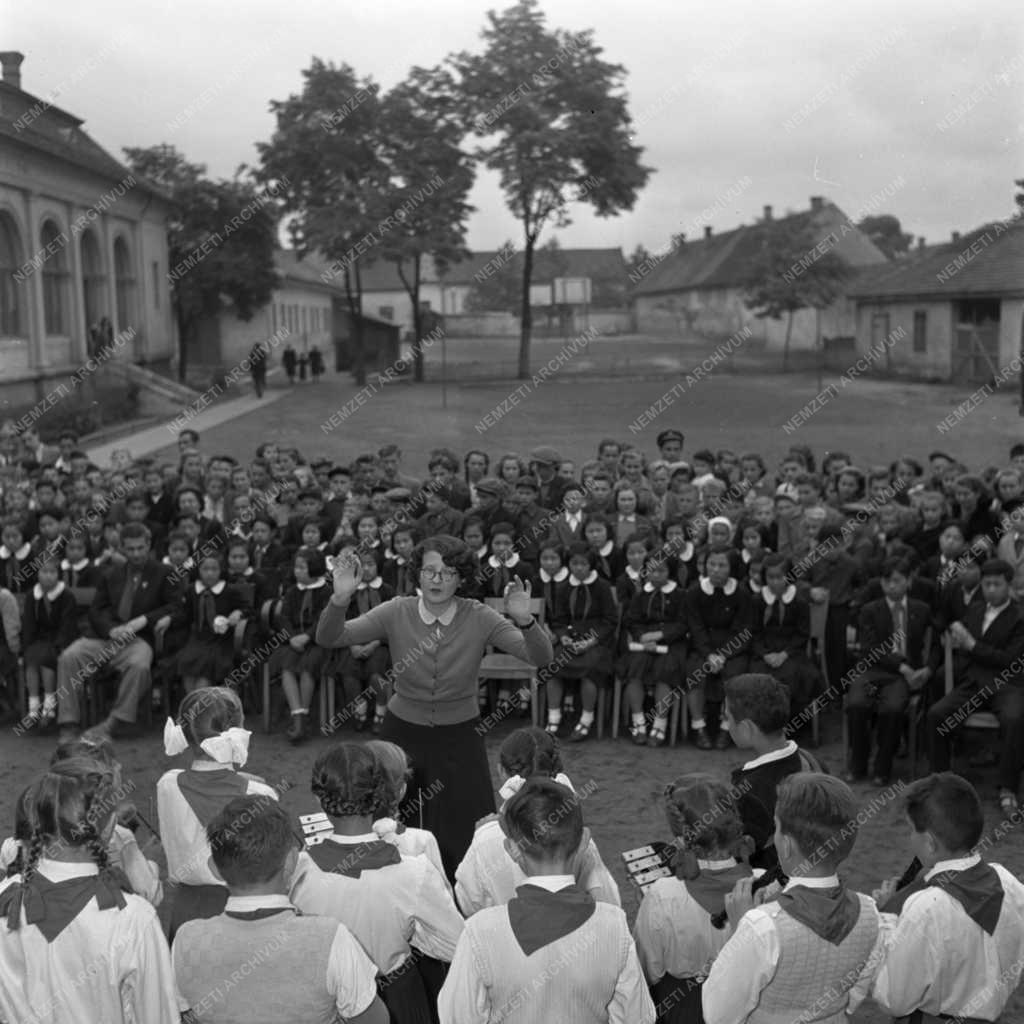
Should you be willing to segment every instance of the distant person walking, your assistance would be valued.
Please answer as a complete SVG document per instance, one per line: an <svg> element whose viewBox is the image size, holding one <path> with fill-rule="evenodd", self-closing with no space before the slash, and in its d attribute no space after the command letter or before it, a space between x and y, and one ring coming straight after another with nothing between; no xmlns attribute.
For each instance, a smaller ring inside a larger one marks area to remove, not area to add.
<svg viewBox="0 0 1024 1024"><path fill-rule="evenodd" d="M310 365L310 370L313 381L317 382L319 378L324 372L324 361L322 351L315 345L310 351L309 355Z"/></svg>
<svg viewBox="0 0 1024 1024"><path fill-rule="evenodd" d="M305 381L307 378L307 372L309 361L309 356L305 352L298 358L299 378L300 381Z"/></svg>
<svg viewBox="0 0 1024 1024"><path fill-rule="evenodd" d="M251 374L255 392L260 399L265 391L268 354L259 341L253 347L249 357Z"/></svg>
<svg viewBox="0 0 1024 1024"><path fill-rule="evenodd" d="M285 370L288 380L289 385L294 384L297 361L297 355L292 345L288 344L282 354L282 364Z"/></svg>

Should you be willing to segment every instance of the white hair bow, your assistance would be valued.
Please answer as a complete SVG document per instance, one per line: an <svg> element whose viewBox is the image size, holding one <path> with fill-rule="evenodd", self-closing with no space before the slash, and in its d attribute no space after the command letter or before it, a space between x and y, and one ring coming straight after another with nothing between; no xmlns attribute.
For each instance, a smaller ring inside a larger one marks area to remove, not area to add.
<svg viewBox="0 0 1024 1024"><path fill-rule="evenodd" d="M165 723L163 735L165 754L170 757L176 756L188 749L189 744L182 727L169 716Z"/></svg>
<svg viewBox="0 0 1024 1024"><path fill-rule="evenodd" d="M509 778L502 786L499 791L499 795L503 801L507 801L520 790L527 780L518 774ZM575 791L567 775L563 773L558 773L553 780L573 792Z"/></svg>
<svg viewBox="0 0 1024 1024"><path fill-rule="evenodd" d="M373 822L372 829L379 839L393 844L397 844L397 833L398 823L394 818L386 817Z"/></svg>
<svg viewBox="0 0 1024 1024"><path fill-rule="evenodd" d="M231 764L246 765L251 732L239 727L232 727L217 736L209 738L200 742L200 748L218 763L227 765ZM176 756L189 748L189 743L180 724L169 717L166 721L164 729L164 747L167 756Z"/></svg>
<svg viewBox="0 0 1024 1024"><path fill-rule="evenodd" d="M17 858L22 849L22 845L20 841L12 837L7 837L0 846L0 871L5 873Z"/></svg>

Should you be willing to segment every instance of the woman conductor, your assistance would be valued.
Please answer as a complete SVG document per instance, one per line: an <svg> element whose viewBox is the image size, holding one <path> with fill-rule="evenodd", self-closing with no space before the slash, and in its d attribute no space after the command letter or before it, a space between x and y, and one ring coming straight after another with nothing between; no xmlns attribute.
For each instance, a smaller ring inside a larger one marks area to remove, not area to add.
<svg viewBox="0 0 1024 1024"><path fill-rule="evenodd" d="M495 810L494 794L482 731L479 727L478 674L484 651L490 645L540 668L554 658L550 640L529 613L530 591L517 576L505 590L505 611L511 620L476 600L456 596L461 586L471 585L478 570L477 558L462 541L442 534L419 543L410 557L410 568L419 583L421 597L396 597L347 622L345 613L362 576L359 559L351 555L338 558L333 571L334 592L318 623L316 642L325 647L342 647L377 640L387 641L391 653L394 688L380 738L398 744L409 754L413 772L406 798L407 806L417 809L423 826L435 834L450 879L470 844L476 821Z"/></svg>

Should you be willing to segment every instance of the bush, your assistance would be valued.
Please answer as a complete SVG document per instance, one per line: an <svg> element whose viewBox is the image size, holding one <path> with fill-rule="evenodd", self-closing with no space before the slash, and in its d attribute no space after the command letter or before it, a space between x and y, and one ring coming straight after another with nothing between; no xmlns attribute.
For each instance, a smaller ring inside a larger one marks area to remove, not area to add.
<svg viewBox="0 0 1024 1024"><path fill-rule="evenodd" d="M140 388L132 382L115 387L96 388L90 397L83 392L59 401L51 408L44 410L35 422L43 442L54 445L62 431L70 430L82 436L93 433L104 426L129 421L138 417ZM38 404L10 412L10 417L16 421L38 409Z"/></svg>

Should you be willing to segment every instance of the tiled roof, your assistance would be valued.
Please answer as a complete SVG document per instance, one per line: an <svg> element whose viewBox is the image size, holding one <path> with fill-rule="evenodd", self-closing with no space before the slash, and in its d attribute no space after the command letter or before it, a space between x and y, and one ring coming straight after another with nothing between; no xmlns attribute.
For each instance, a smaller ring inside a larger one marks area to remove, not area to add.
<svg viewBox="0 0 1024 1024"><path fill-rule="evenodd" d="M742 225L728 231L686 241L679 249L665 256L637 282L633 294L650 295L697 289L740 287L745 285L765 242L765 235L775 231L796 232L807 231L810 237L820 240L849 220L832 202L824 201L819 209L810 209L753 225ZM859 244L855 250L852 245L854 233L847 231L836 246L836 252L850 264L884 262L884 257L859 231Z"/></svg>
<svg viewBox="0 0 1024 1024"><path fill-rule="evenodd" d="M162 199L168 199L159 188L136 175L91 138L82 128L83 121L56 106L48 106L46 101L0 80L0 136L92 172L116 184L130 175L134 176L139 187Z"/></svg>
<svg viewBox="0 0 1024 1024"><path fill-rule="evenodd" d="M849 296L864 299L927 296L1000 295L1024 295L1024 224L1018 220L987 224L965 235L958 240L913 251L906 256L883 266L863 268L847 290Z"/></svg>
<svg viewBox="0 0 1024 1024"><path fill-rule="evenodd" d="M275 268L283 278L302 283L313 285L330 292L344 295L344 279L340 274L328 282L324 281L321 275L329 270L330 262L314 254L309 254L301 258L293 249L278 249L275 253Z"/></svg>

